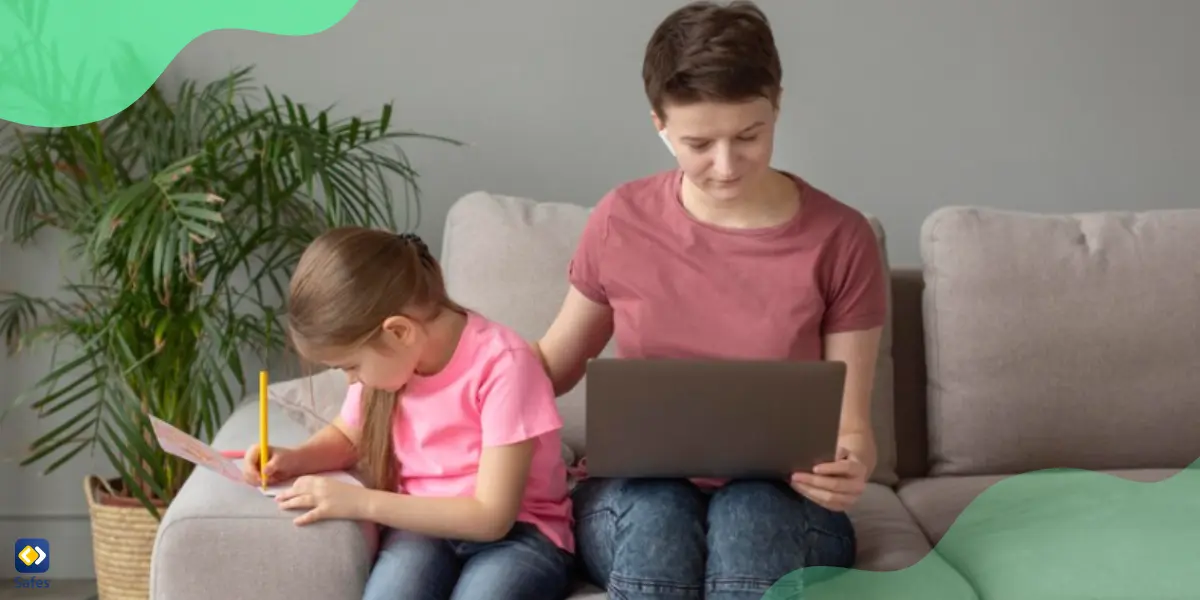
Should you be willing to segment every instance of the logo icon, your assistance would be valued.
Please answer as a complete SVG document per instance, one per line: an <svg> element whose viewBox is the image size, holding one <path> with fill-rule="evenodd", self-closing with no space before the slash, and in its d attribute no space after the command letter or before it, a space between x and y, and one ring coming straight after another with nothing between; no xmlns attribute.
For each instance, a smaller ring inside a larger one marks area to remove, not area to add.
<svg viewBox="0 0 1200 600"><path fill-rule="evenodd" d="M16 572L24 574L43 573L48 572L50 565L50 559L49 552L50 548L48 540L37 538L21 538L16 540L14 547L15 563Z"/></svg>

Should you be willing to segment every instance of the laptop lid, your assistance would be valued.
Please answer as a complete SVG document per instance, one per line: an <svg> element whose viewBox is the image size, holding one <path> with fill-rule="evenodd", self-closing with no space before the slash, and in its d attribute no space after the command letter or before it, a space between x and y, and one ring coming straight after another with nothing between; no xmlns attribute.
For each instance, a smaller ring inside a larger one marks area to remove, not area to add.
<svg viewBox="0 0 1200 600"><path fill-rule="evenodd" d="M587 469L589 476L646 478L655 477L780 478L835 458L846 370L843 362L598 358L588 362L586 382L586 425Z"/></svg>

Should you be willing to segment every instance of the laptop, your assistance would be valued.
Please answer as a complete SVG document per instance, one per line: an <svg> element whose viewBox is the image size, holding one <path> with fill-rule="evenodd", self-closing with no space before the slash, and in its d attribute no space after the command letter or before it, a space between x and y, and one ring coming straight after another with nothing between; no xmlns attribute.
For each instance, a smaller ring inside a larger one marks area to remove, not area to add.
<svg viewBox="0 0 1200 600"><path fill-rule="evenodd" d="M835 458L846 372L845 363L830 361L793 361L596 358L588 361L586 373L586 427L587 469L589 476L640 478L671 477L719 478L785 478L795 471L809 471L815 465Z"/></svg>

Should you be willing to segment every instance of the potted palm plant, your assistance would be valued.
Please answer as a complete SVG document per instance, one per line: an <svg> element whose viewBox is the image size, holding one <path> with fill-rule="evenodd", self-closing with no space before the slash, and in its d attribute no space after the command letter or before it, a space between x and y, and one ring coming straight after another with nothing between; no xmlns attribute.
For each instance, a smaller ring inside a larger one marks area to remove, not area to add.
<svg viewBox="0 0 1200 600"><path fill-rule="evenodd" d="M395 210L402 189L406 208L419 208L417 174L395 142L403 138L449 139L393 130L391 105L385 105L377 118L339 118L270 93L252 108L250 68L204 85L187 81L171 99L156 85L123 112L102 122L53 129L0 131L0 211L10 241L32 244L42 230L57 230L69 240L68 252L83 274L64 278L60 295L41 299L15 291L0 291L0 330L11 353L47 342L57 356L48 373L4 410L27 407L57 423L32 443L22 464L44 463L48 474L84 451L102 452L119 476L86 478L84 487L90 509L97 579L102 597L147 597L149 554L160 517L194 466L164 452L154 443L150 415L202 439L210 439L222 419L247 393L247 358L268 358L285 346L280 320L289 272L305 245L327 227L354 224L400 229Z"/></svg>

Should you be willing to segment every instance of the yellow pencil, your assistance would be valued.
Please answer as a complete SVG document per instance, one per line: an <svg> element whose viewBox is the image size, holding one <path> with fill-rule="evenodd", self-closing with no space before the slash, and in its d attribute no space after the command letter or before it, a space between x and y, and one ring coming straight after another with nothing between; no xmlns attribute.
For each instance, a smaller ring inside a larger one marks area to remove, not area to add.
<svg viewBox="0 0 1200 600"><path fill-rule="evenodd" d="M268 447L269 449L268 432L268 411L267 396L268 379L267 372L264 370L259 373L260 401L260 469L262 489L267 490L267 476L265 473L265 467L269 458Z"/></svg>

